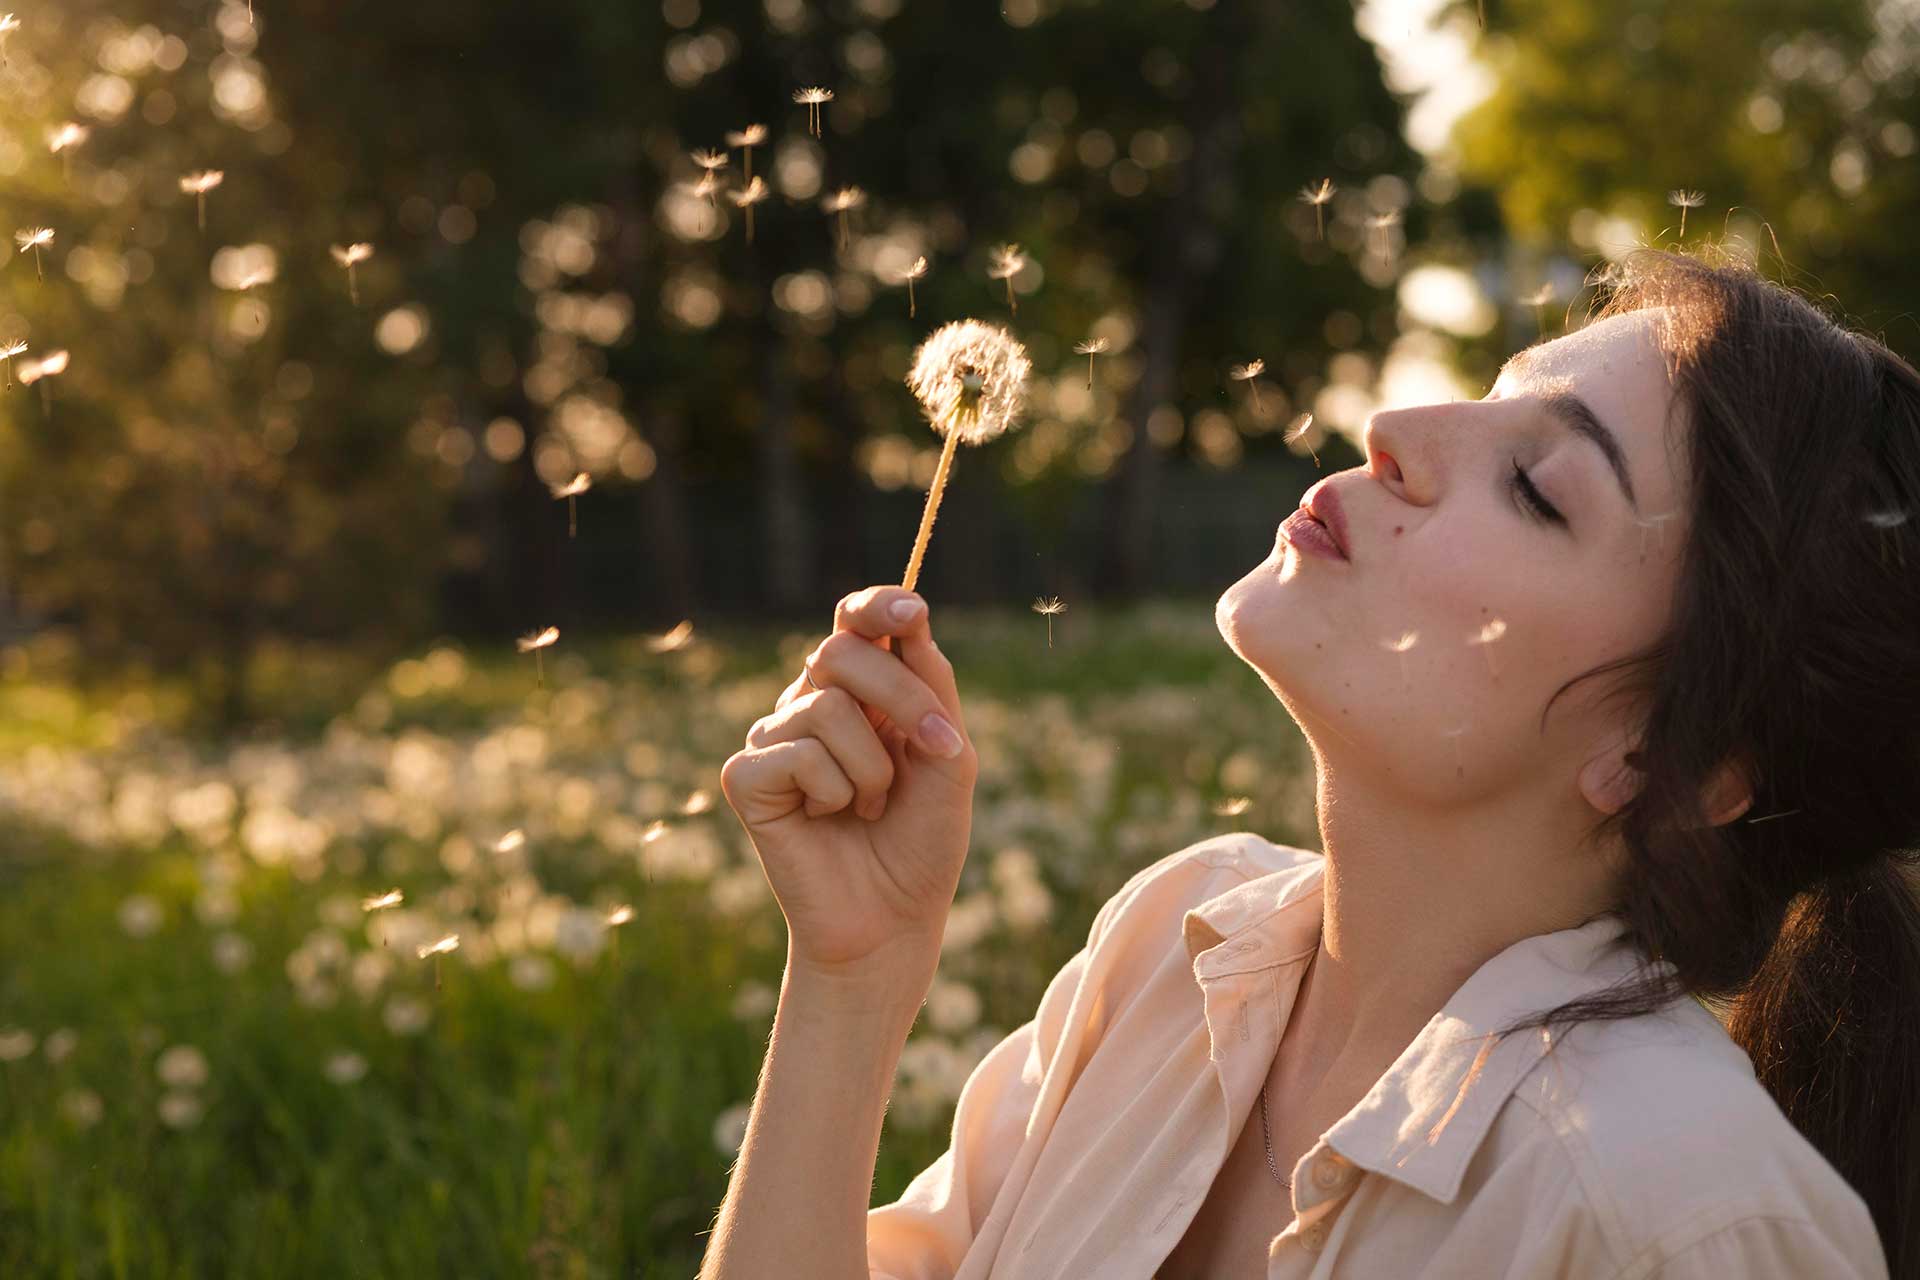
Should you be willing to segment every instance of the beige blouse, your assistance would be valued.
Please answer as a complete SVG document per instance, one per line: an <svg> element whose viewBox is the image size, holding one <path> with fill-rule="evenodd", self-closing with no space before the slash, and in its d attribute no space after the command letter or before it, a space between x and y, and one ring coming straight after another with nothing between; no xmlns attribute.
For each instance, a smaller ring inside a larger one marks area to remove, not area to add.
<svg viewBox="0 0 1920 1280"><path fill-rule="evenodd" d="M1291 1177L1294 1215L1269 1243L1269 1279L1575 1277L1680 1280L1774 1277L1885 1280L1888 1268L1866 1203L1787 1121L1716 1018L1685 996L1657 1015L1511 1036L1486 1055L1479 1079L1461 1088L1489 1031L1608 985L1632 968L1619 921L1607 916L1577 928L1527 938L1490 959L1454 995L1364 1098L1299 1159ZM913 1180L897 1202L869 1210L867 1236L872 1280L1148 1280L1181 1239L1258 1098L1320 928L1323 856L1242 832L1202 840L1138 872L1097 913L1086 945L1052 978L1034 1017L979 1062L958 1098L950 1148Z"/></svg>

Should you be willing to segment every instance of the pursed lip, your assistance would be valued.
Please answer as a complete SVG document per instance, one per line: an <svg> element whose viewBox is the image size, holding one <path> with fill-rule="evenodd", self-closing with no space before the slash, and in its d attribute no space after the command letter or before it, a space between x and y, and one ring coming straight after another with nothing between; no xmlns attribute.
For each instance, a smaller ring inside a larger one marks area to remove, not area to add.
<svg viewBox="0 0 1920 1280"><path fill-rule="evenodd" d="M1344 557L1351 559L1347 522L1336 491L1324 481L1310 489L1303 497L1300 506L1324 526Z"/></svg>

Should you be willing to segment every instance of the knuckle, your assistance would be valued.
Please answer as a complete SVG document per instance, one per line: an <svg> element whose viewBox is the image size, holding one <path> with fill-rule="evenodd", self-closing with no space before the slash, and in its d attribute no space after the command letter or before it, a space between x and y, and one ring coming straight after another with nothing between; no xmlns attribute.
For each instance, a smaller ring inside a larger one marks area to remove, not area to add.
<svg viewBox="0 0 1920 1280"><path fill-rule="evenodd" d="M817 662L833 663L844 659L854 645L864 645L868 643L865 638L849 631L837 631L832 635L826 638L815 650Z"/></svg>

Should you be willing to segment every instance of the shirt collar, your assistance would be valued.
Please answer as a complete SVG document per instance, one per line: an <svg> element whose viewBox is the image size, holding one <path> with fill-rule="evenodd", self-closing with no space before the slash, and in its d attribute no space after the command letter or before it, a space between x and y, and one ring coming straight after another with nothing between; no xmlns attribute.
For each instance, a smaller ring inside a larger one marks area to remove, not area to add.
<svg viewBox="0 0 1920 1280"><path fill-rule="evenodd" d="M1609 914L1577 927L1522 939L1487 961L1459 988L1356 1107L1325 1134L1327 1143L1358 1165L1401 1182L1443 1203L1452 1203L1469 1164L1506 1101L1555 1041L1542 1029L1518 1032L1494 1044L1492 1033L1514 1021L1608 987L1634 973L1642 957L1624 938L1625 922ZM1319 942L1324 857L1314 859L1241 883L1186 912L1182 932L1198 982L1290 963L1311 952Z"/></svg>

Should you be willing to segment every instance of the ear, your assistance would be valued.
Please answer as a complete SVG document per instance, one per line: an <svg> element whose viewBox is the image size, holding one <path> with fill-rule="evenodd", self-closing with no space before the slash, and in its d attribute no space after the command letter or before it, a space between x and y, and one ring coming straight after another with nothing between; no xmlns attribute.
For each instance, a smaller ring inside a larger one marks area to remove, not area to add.
<svg viewBox="0 0 1920 1280"><path fill-rule="evenodd" d="M1581 769L1578 780L1581 793L1593 807L1607 814L1615 813L1632 800L1639 790L1641 780L1637 767L1638 757L1629 741L1622 739L1592 758Z"/></svg>
<svg viewBox="0 0 1920 1280"><path fill-rule="evenodd" d="M1706 825L1716 827L1731 821L1746 811L1752 805L1754 772L1750 756L1743 753L1721 765L1703 789L1702 807L1709 816Z"/></svg>

